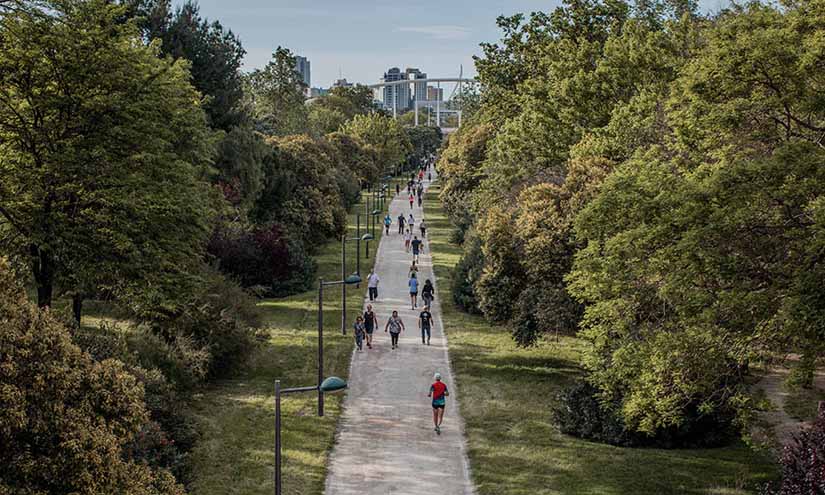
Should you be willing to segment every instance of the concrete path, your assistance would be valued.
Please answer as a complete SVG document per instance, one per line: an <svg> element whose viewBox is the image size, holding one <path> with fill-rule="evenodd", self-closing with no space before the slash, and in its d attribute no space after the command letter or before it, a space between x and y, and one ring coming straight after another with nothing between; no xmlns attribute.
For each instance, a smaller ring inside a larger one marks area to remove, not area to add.
<svg viewBox="0 0 825 495"><path fill-rule="evenodd" d="M373 303L379 322L372 351L366 348L353 356L347 394L335 446L331 455L326 487L326 495L360 494L468 495L474 493L470 480L463 426L457 406L457 392L449 365L446 339L443 335L439 300L449 294L440 291L437 283L432 313L435 325L430 346L422 345L418 322L419 310L411 311L407 281L412 255L405 252L402 236L398 234L396 220L400 212L407 216L412 211L416 221L416 235L423 211L417 205L411 210L404 189L389 206L394 225L380 243L375 267L380 279L378 302ZM433 431L431 403L427 396L435 371L440 372L450 391L440 437ZM391 350L389 334L383 332L392 310L398 310L407 330L401 334L398 350ZM434 281L429 246L425 244L424 255L420 257L418 277L422 286L425 279Z"/></svg>

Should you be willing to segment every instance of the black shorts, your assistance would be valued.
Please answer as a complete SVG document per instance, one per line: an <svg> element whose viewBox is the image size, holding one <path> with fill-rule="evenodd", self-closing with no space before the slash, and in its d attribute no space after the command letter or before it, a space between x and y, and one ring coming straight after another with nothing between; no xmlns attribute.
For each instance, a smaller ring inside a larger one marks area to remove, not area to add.
<svg viewBox="0 0 825 495"><path fill-rule="evenodd" d="M432 405L433 409L445 409L445 404L434 404Z"/></svg>

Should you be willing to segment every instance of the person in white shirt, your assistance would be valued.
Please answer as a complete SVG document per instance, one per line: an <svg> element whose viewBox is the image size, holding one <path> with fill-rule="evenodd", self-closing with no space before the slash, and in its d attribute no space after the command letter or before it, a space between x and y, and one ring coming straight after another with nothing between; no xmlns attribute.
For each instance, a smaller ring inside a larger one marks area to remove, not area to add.
<svg viewBox="0 0 825 495"><path fill-rule="evenodd" d="M380 279L376 273L372 269L367 278L368 292L370 301L378 300L378 287Z"/></svg>

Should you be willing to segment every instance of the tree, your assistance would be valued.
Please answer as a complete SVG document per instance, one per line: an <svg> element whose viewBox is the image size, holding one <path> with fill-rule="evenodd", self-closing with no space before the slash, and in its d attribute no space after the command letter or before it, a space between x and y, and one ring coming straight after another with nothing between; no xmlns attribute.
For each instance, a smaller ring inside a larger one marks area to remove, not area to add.
<svg viewBox="0 0 825 495"><path fill-rule="evenodd" d="M187 63L159 58L155 47L140 44L133 26L116 22L124 8L99 0L87 2L45 1L8 13L0 21L0 138L0 251L26 261L36 282L39 306L51 305L55 287L79 297L101 291L158 301L161 307L174 306L200 259L209 229L210 194L199 178L207 174L213 149L209 130L195 91L188 82Z"/></svg>
<svg viewBox="0 0 825 495"><path fill-rule="evenodd" d="M358 138L371 148L376 155L378 164L384 170L392 170L404 163L411 147L402 127L391 117L377 113L371 113L367 115L357 115L342 128L342 132Z"/></svg>
<svg viewBox="0 0 825 495"><path fill-rule="evenodd" d="M149 419L144 404L144 391L136 379L126 371L122 362L113 359L97 362L72 343L69 331L47 310L41 310L29 303L22 287L12 278L7 261L0 258L0 347L0 440L3 447L0 451L0 493L96 494L127 493L144 495L183 494L184 490L167 471L153 469L128 457L126 449Z"/></svg>
<svg viewBox="0 0 825 495"><path fill-rule="evenodd" d="M296 70L295 57L288 49L279 46L273 54L272 59L263 69L257 69L247 76L248 93L254 113L258 119L261 130L269 135L280 136L302 133L307 129L307 110L305 104L304 91L306 87L300 75Z"/></svg>

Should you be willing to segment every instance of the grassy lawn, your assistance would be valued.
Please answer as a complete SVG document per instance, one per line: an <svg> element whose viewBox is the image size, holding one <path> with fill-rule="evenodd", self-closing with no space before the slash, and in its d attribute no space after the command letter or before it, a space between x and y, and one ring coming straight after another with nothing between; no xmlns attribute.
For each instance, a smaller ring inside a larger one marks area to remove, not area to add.
<svg viewBox="0 0 825 495"><path fill-rule="evenodd" d="M310 386L316 384L317 320L317 286L316 289L284 299L270 299L262 302L269 337L262 349L253 358L248 369L234 379L221 381L196 397L193 405L200 424L201 438L192 456L193 480L190 493L201 495L252 494L269 494L273 493L274 431L274 380L280 379L283 387ZM341 396L327 394L325 417L317 417L317 394L307 393L286 396L282 399L283 487L286 494L320 494L323 490L327 456L332 446L336 424L340 411ZM325 374L347 378L353 345L350 328L356 314L361 309L366 286L362 284L360 289L349 287L347 295L348 325L346 337L341 334L341 286L327 287L324 292L324 340ZM318 276L328 280L339 280L341 275L340 242L331 242L321 248L318 257ZM355 241L347 244L348 273L355 272L356 252ZM373 264L377 243L370 242L370 259L364 259L362 242L362 277ZM355 236L355 213L350 215L350 238ZM363 205L355 210L363 212Z"/></svg>
<svg viewBox="0 0 825 495"><path fill-rule="evenodd" d="M635 449L620 448L586 441L559 434L549 415L549 409L557 392L582 372L577 363L584 342L575 338L562 338L558 343L544 343L528 350L516 348L506 329L490 325L481 318L463 313L456 309L449 294L452 271L462 250L449 242L451 226L439 207L437 187L427 194L427 220L431 234L430 240L441 297L444 324L449 337L451 359L460 391L461 410L465 420L473 479L480 495L589 494L749 494L775 474L775 467L769 458L741 443L718 449L687 450Z"/></svg>

